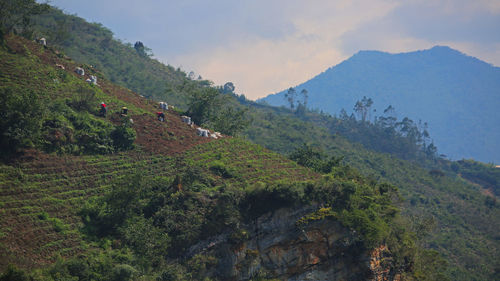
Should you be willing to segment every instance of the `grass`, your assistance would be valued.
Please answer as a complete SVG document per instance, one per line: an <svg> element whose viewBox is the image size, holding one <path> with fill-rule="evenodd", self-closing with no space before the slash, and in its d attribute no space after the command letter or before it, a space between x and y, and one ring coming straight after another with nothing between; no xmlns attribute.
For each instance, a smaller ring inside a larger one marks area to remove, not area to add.
<svg viewBox="0 0 500 281"><path fill-rule="evenodd" d="M228 138L199 145L176 157L159 155L143 155L132 152L121 153L104 156L100 155L80 156L50 156L46 159L20 163L16 167L3 165L0 174L0 201L3 213L0 219L1 232L0 243L11 243L19 233L39 233L41 239L47 242L42 246L29 248L31 244L24 245L28 258L36 261L41 259L54 260L58 254L63 257L75 255L84 249L85 242L79 234L81 219L78 215L79 208L89 199L99 197L111 188L111 182L134 171L139 171L147 178L151 179L161 177L173 178L180 167L199 166L210 175L215 185L205 192L209 194L216 192L222 183L242 187L250 183L259 182L267 183L281 179L294 180L304 180L312 178L316 175L279 155L268 151L261 147L236 138ZM67 243L62 242L61 235L74 237ZM13 179L20 184L12 186ZM4 230L8 225L13 231ZM17 252L12 252L10 256L15 256Z"/></svg>

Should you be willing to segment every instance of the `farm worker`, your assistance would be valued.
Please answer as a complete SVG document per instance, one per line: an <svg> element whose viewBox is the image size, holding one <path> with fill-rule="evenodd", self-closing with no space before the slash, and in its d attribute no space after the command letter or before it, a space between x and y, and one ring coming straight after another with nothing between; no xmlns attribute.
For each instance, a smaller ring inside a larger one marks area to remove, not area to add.
<svg viewBox="0 0 500 281"><path fill-rule="evenodd" d="M101 102L101 106L100 113L104 118L106 116L107 110L106 104L103 102Z"/></svg>
<svg viewBox="0 0 500 281"><path fill-rule="evenodd" d="M162 122L165 120L165 114L162 112L157 112L158 120Z"/></svg>
<svg viewBox="0 0 500 281"><path fill-rule="evenodd" d="M128 108L126 107L122 107L122 115L127 115L128 111Z"/></svg>

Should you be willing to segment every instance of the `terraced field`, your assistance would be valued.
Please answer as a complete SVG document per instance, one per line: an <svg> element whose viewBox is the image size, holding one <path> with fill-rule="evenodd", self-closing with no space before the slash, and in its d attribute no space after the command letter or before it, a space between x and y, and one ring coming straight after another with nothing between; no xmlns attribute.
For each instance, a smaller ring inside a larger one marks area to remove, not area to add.
<svg viewBox="0 0 500 281"><path fill-rule="evenodd" d="M83 222L78 213L87 200L101 196L112 187L114 182L131 173L140 173L144 178L169 177L173 180L176 175L194 167L204 175L210 177L215 188L227 184L243 188L257 182L269 183L282 180L291 181L303 181L316 178L318 175L277 154L237 138L225 137L217 140L196 136L196 126L187 126L176 111L171 109L166 111L166 122L157 121L154 113L158 110L155 103L129 90L110 83L96 70L89 66L83 66L87 76L76 75L73 70L80 65L54 50L17 37L8 38L9 52L0 51L0 81L3 87L43 90L45 98L50 99L64 97L69 98L83 86L88 86L85 81L89 74L98 75L98 85L94 88L97 99L105 101L109 109L106 121L118 125L126 119L132 119L137 136L134 150L109 155L91 156L59 156L32 150L26 152L12 163L0 164L0 270L5 269L9 262L28 269L54 262L58 257L70 257L84 252L90 247L80 232ZM130 115L126 118L119 115L120 106L128 106Z"/></svg>
<svg viewBox="0 0 500 281"><path fill-rule="evenodd" d="M301 181L318 177L315 173L259 146L234 138L226 138L195 146L186 152L172 156L158 154L131 152L105 156L56 156L30 151L18 162L10 166L4 165L0 167L0 267L4 268L11 261L22 262L22 267L31 268L55 261L58 256L65 257L73 256L84 251L87 247L79 231L83 225L78 213L85 201L93 197L100 196L110 188L113 181L136 171L148 178L162 176L173 177L179 169L195 165L213 175L217 182L222 181L222 177L210 169L216 163L222 163L237 176L233 178L223 179L237 186L242 186L256 182L273 182L281 179Z"/></svg>
<svg viewBox="0 0 500 281"><path fill-rule="evenodd" d="M222 165L231 170L235 174L240 176L232 180L235 185L251 184L257 181L266 182L274 182L283 179L295 181L301 181L317 177L318 174L258 145L249 143L235 138L227 138L216 142L211 142L203 145L197 146L186 152L186 157L189 161L202 164L205 168L210 169L217 165Z"/></svg>
<svg viewBox="0 0 500 281"><path fill-rule="evenodd" d="M165 174L169 166L164 164L171 159L167 157L140 157L136 155L122 154L109 157L60 157L43 155L32 160L18 163L14 166L3 166L0 170L0 190L1 214L0 225L2 233L0 241L2 247L1 256L1 266L3 267L12 259L18 261L21 256L25 267L31 267L35 265L54 261L57 255L70 256L82 251L81 237L77 229L81 226L81 221L77 214L86 199L103 194L110 186L113 179L120 178L134 169L138 169L152 177L153 173Z"/></svg>

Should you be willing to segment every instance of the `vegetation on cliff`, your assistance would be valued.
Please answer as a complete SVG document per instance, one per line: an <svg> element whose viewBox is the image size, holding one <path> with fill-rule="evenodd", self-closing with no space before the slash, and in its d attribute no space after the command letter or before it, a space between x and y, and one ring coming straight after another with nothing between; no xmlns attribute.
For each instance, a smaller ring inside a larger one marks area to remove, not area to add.
<svg viewBox="0 0 500 281"><path fill-rule="evenodd" d="M42 249L32 257L14 257L15 262L25 268L56 261L57 254L64 257L52 267L38 272L39 276L76 276L83 271L81 279L122 279L141 277L181 278L189 273L196 280L217 262L213 257L198 256L188 261L178 261L175 256L199 238L231 230L234 241L245 238L245 231L234 226L273 208L269 201L285 205L321 203L324 207L304 219L335 219L360 233L360 249L381 241L390 244L398 261L395 266L410 271L418 278L441 279L432 274L446 271L439 257L443 255L449 263L446 273L452 280L495 279L498 265L492 263L498 256L498 206L496 197L481 194L483 185L498 191L495 169L486 165L445 161L434 154L422 154L421 143L409 134L346 116L339 118L305 110L299 112L253 103L234 93L234 87L212 89L208 81L189 80L183 72L161 64L131 47L114 40L109 30L55 10L36 19L35 36L46 36L58 49L12 38L2 48L1 85L5 120L20 119L32 128L31 134L11 121L2 123L2 145L19 148L32 147L61 154L52 162L2 166L2 228L0 235L2 262L13 261L14 254L5 250L12 236L21 229L49 231L50 235L24 242L26 248ZM233 128L230 133L242 130L245 126L231 127L224 123L226 113L238 124L252 123L243 133L249 140L289 156L300 164L327 175L321 181L316 173L240 140L194 146L204 142L185 126L171 120L180 117L172 112L165 125L153 121L153 104L128 90L112 85L106 77L141 93L173 104L182 111L186 110L212 128ZM129 107L135 124L131 128L136 131L135 147L118 145L115 133L121 131L133 141L127 118L118 117L121 106ZM217 111L202 112L188 98L206 94L208 105L223 99L224 106ZM71 70L80 65L103 81L98 87L87 84ZM390 199L397 198L393 185L397 185L403 198L402 213L412 223L406 227ZM111 110L107 118L98 116L96 103L109 101ZM138 169L144 176L122 181L132 169ZM32 101L34 106L19 107L20 100L15 92ZM79 230L79 218L85 221L86 237ZM68 59L62 52L77 58L83 66ZM175 212L167 207L171 204L187 212ZM229 209L218 210L216 202L223 202ZM164 249L167 255L146 259ZM150 240L140 240L142 231L149 233ZM150 194L162 198L160 202L151 202ZM163 218L160 222L153 219L153 211ZM125 66L117 63L121 57L127 57ZM318 199L311 189L322 193L323 198ZM203 214L195 214L192 208L202 208ZM9 218L23 214L18 223ZM22 273L12 268L5 275ZM352 144L345 138L358 140L361 144ZM66 71L56 67L55 63L64 64ZM421 252L419 245L434 250ZM80 205L89 202L78 216ZM304 150L291 153L300 146ZM122 178L111 183L110 178ZM193 171L202 176L194 178ZM187 170L177 171L183 165ZM51 35L52 29L60 33Z"/></svg>

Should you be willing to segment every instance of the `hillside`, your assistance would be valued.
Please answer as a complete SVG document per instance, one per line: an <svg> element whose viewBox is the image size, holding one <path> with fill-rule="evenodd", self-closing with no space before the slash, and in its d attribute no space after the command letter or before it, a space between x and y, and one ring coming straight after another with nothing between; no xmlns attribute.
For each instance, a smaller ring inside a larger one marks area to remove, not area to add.
<svg viewBox="0 0 500 281"><path fill-rule="evenodd" d="M500 117L497 109L500 105L500 68L496 67L447 47L437 46L431 49L407 53L391 54L374 51L361 51L345 61L329 69L308 81L296 86L297 94L304 88L309 92L308 107L339 115L341 108L351 112L356 102L365 96L374 100L371 109L377 110L372 116L382 116L382 112L391 104L399 117L407 116L414 120L421 120L428 123L428 130L440 151L452 159L472 158L484 162L500 162L500 154L495 145L500 139ZM261 99L272 105L286 105L284 91Z"/></svg>
<svg viewBox="0 0 500 281"><path fill-rule="evenodd" d="M413 221L415 230L420 228L423 221L429 223L430 235L424 235L419 243L429 248L438 250L448 261L447 275L452 280L494 279L498 265L493 261L498 260L498 245L497 240L498 226L496 218L499 211L498 198L484 195L493 185L498 191L498 185L491 167L480 163L472 169L459 163L432 157L417 161L403 161L397 158L413 159L407 149L411 148L413 153L418 147L409 138L399 136L388 138L386 132L362 122L331 117L327 115L309 111L304 114L298 114L287 109L261 105L246 100L241 96L234 95L230 100L232 107L248 108L247 117L254 121L243 133L248 139L267 148L287 155L305 143L322 150L330 156L344 157L343 163L357 167L362 174L381 181L387 181L397 185L406 199L403 206L406 217ZM88 24L75 25L69 37L86 37ZM82 61L88 62L99 53L104 53L105 49L94 47L92 53L83 54ZM170 102L179 97L168 91L164 97L155 97ZM133 76L129 73L122 76L127 79L123 84L133 86ZM184 99L183 104L188 102L187 91L183 88L179 88ZM356 143L363 139L371 143L355 144L345 139L355 138ZM403 119L402 113L399 109L398 120ZM103 28L98 25L91 25L96 30ZM132 47L128 46L128 51L136 52ZM59 46L63 51L70 47ZM488 187L482 185L486 182ZM385 153L378 153L373 150Z"/></svg>
<svg viewBox="0 0 500 281"><path fill-rule="evenodd" d="M179 107L186 107L186 101L185 93L179 87L189 80L181 69L166 65L152 58L146 47L135 49L130 43L126 44L114 38L112 31L97 23L89 23L79 17L65 14L52 6L48 12L33 18L35 36L46 38L51 46L56 46L66 54L76 61L91 66L100 71L112 82L118 85L124 86L146 97L164 101L168 97L169 101ZM198 80L199 85L209 85L209 81L203 80Z"/></svg>
<svg viewBox="0 0 500 281"><path fill-rule="evenodd" d="M262 110L262 119L255 119L253 127L249 129L248 138L253 141L268 148L288 155L298 147L305 143L325 154L324 159L333 156L354 167L363 174L375 180L382 180L397 185L405 199L402 206L403 214L416 224L417 230L423 221L427 221L430 233L423 236L421 241L425 247L437 250L445 257L449 264L447 274L451 280L490 280L499 264L494 262L500 255L498 244L498 233L500 226L496 218L500 213L498 198L490 193L500 188L497 178L500 171L493 166L471 161L464 161L453 162L438 158L421 161L402 160L396 154L380 153L367 149L362 145L350 142L340 135L333 135L325 128L317 125L321 123L311 112L309 117L316 122L309 122L300 118L293 118L296 114L286 109L254 105ZM370 135L375 138L381 135Z"/></svg>
<svg viewBox="0 0 500 281"><path fill-rule="evenodd" d="M2 123L2 147L4 161L0 170L0 226L0 265L7 280L56 280L74 278L81 280L134 280L138 278L164 280L198 280L205 277L211 280L285 278L301 280L305 277L351 279L387 278L391 280L421 274L439 274L433 267L436 259L414 245L392 202L397 198L397 189L390 185L369 180L343 166L337 167L348 174L321 175L260 146L226 136L216 140L197 136L195 129L183 123L175 110L169 108L164 124L155 118L157 105L131 91L111 83L99 72L85 65L85 76L75 73L76 63L53 48L13 36L6 36L6 43L0 50L0 73L2 97L2 113L7 120L22 120L31 126L28 131L16 122ZM98 110L99 101L105 101L109 108L106 116L100 116ZM37 112L25 111L17 95L33 98L25 106ZM91 74L99 78L96 86L84 81ZM119 111L125 105L129 110L128 116L122 116ZM27 272L8 265L13 264Z"/></svg>

